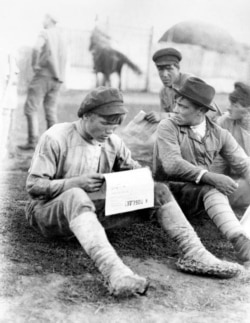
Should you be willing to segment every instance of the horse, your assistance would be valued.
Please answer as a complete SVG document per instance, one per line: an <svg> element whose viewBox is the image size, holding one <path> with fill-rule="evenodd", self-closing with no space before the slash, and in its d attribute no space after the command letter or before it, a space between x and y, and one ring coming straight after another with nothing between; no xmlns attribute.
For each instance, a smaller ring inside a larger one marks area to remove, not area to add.
<svg viewBox="0 0 250 323"><path fill-rule="evenodd" d="M94 66L94 71L96 74L96 86L103 85L107 86L111 86L110 75L116 72L119 78L119 82L118 86L120 90L122 87L121 77L122 69L125 64L133 70L137 74L141 76L142 72L139 67L135 64L125 55L117 50L113 49L110 43L110 37L103 32L99 29L95 28L92 33L90 39L89 51L92 53ZM103 73L103 78L101 84L99 84L98 73Z"/></svg>

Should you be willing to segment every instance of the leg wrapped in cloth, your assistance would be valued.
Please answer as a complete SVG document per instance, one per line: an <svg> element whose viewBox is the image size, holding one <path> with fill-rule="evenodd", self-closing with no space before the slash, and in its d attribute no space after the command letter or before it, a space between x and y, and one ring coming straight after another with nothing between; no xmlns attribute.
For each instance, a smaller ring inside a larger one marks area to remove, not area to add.
<svg viewBox="0 0 250 323"><path fill-rule="evenodd" d="M177 244L182 254L180 258L177 262L177 268L183 271L195 274L199 274L219 277L220 278L230 278L240 273L243 268L240 265L221 260L212 255L203 245L191 225L187 220L181 209L172 196L172 199L163 205L158 211L157 215L159 221L163 228Z"/></svg>
<svg viewBox="0 0 250 323"><path fill-rule="evenodd" d="M26 211L26 215L31 225L42 233L46 237L61 237L65 238L75 236L78 240L85 251L95 263L98 268L103 275L108 285L109 291L114 295L125 295L144 294L148 287L148 281L144 278L137 275L123 263L109 242L103 227L97 218L95 211L95 206L85 191L79 188L73 188L64 192L52 200L46 202L42 201L36 201L28 206Z"/></svg>
<svg viewBox="0 0 250 323"><path fill-rule="evenodd" d="M244 263L244 265L248 267L250 264L250 240L247 235L243 227L235 215L230 205L227 197L216 189L212 189L204 195L204 205L208 215L213 221L217 227L226 238L232 243L235 250L237 254L239 260Z"/></svg>
<svg viewBox="0 0 250 323"><path fill-rule="evenodd" d="M85 212L70 221L70 228L86 252L95 263L95 264L104 277L107 282L110 293L117 296L126 296L145 293L148 287L148 282L145 278L133 273L131 269L126 266L119 257L109 242L104 229L97 218L95 213L91 212Z"/></svg>

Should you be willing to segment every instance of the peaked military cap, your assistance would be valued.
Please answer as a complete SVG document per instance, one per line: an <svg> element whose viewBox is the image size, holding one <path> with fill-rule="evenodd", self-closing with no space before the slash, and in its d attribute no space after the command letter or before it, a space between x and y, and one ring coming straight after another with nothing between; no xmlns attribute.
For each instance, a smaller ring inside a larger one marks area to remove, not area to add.
<svg viewBox="0 0 250 323"><path fill-rule="evenodd" d="M152 59L155 63L155 64L159 66L164 65L177 63L177 64L181 61L182 57L181 53L177 50L174 48L164 48L155 52L152 58Z"/></svg>

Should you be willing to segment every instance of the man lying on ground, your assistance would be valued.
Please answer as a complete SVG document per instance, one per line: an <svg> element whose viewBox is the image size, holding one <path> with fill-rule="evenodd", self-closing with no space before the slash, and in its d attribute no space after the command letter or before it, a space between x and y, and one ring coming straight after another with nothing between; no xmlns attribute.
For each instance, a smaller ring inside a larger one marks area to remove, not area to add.
<svg viewBox="0 0 250 323"><path fill-rule="evenodd" d="M192 77L188 79L180 89L176 90L179 95L175 109L175 116L162 120L158 127L153 159L154 163L153 168L155 180L168 182L170 189L186 216L198 214L204 209L220 231L233 245L239 260L246 265L250 265L250 241L230 205L229 200L231 196L236 201L242 184L234 180L230 177L222 174L218 174L211 171L211 166L215 158L219 153L229 163L231 167L237 169L243 180L249 187L250 179L250 160L244 151L229 132L223 129L206 117L207 111L215 109L210 105L215 95L214 88L197 78ZM183 225L176 220L176 231Z"/></svg>
<svg viewBox="0 0 250 323"><path fill-rule="evenodd" d="M57 124L50 128L42 135L34 154L28 176L26 186L31 199L27 206L26 215L30 225L47 237L60 237L75 236L108 282L110 292L115 295L144 294L149 284L146 279L136 274L127 266L121 260L109 242L104 229L110 229L116 224L127 224L138 218L143 219L153 215L157 216L164 229L178 243L182 256L179 261L181 269L199 274L206 274L226 278L232 277L239 273L242 267L237 264L219 260L205 249L171 194L167 186L161 183L155 183L155 205L153 209L143 210L105 217L104 213L105 197L101 190L104 180L103 174L112 172L140 168L139 164L131 158L131 154L122 141L113 131L121 124L127 112L123 104L123 98L121 92L113 88L99 87L86 95L78 111L79 120L74 122ZM177 217L182 228L176 229L176 221Z"/></svg>

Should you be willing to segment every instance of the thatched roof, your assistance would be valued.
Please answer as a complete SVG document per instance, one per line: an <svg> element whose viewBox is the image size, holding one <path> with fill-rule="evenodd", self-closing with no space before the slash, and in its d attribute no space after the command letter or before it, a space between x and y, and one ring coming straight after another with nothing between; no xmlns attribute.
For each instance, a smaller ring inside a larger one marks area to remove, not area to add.
<svg viewBox="0 0 250 323"><path fill-rule="evenodd" d="M198 45L204 48L220 52L225 53L235 52L238 44L232 37L228 32L216 26L199 22L182 22L175 25L166 31L160 39L159 42L172 42L186 44Z"/></svg>

